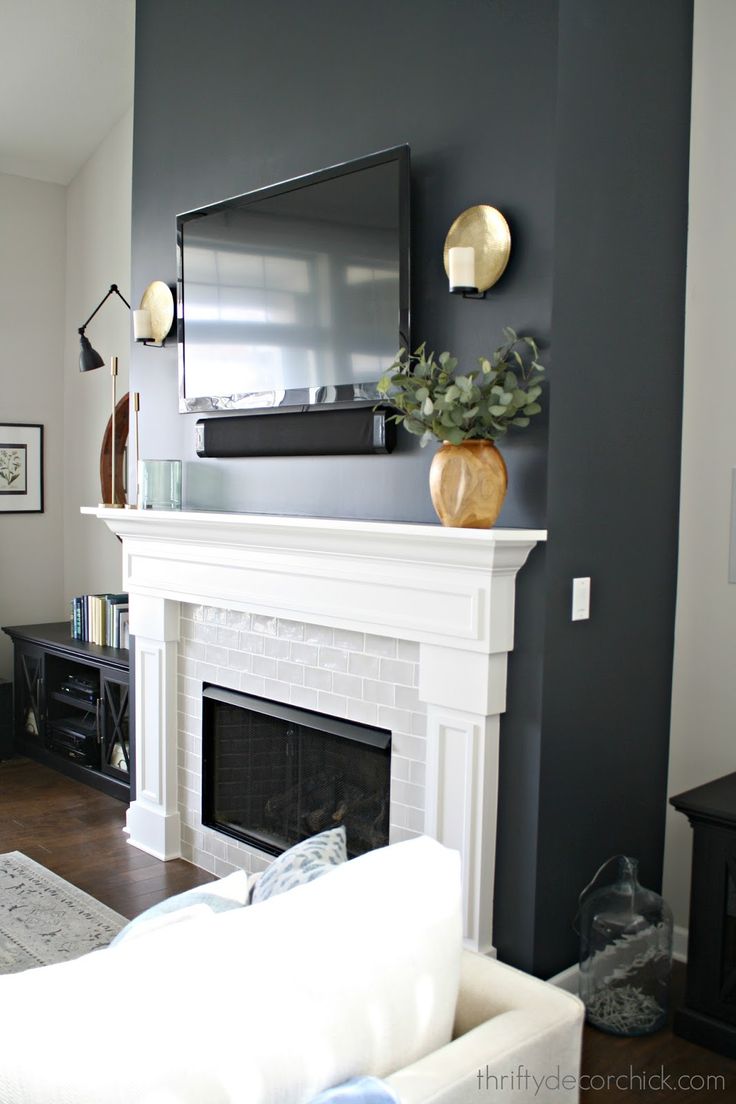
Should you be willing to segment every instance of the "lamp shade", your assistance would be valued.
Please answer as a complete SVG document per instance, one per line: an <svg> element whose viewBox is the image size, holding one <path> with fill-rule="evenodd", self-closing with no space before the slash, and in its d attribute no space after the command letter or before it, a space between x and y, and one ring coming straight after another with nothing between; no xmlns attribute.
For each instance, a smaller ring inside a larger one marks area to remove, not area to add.
<svg viewBox="0 0 736 1104"><path fill-rule="evenodd" d="M104 361L98 352L92 348L91 344L84 334L80 335L80 350L79 367L81 372L85 372L96 369L104 365Z"/></svg>

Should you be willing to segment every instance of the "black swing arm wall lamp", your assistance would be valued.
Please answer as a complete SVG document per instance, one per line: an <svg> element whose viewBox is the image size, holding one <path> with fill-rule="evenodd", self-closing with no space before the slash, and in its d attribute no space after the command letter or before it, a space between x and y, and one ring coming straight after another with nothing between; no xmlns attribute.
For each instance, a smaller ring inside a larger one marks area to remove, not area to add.
<svg viewBox="0 0 736 1104"><path fill-rule="evenodd" d="M104 304L113 294L117 295L130 311L130 304L120 292L116 284L112 284L106 294L89 317L78 330L80 337L80 348L79 367L81 372L88 372L102 367L105 362L98 352L93 348L85 334L86 328ZM118 372L118 356L111 356L112 403L111 428L112 435L110 501L101 505L117 507L123 505L116 502L115 485L115 428L116 406L116 380Z"/></svg>

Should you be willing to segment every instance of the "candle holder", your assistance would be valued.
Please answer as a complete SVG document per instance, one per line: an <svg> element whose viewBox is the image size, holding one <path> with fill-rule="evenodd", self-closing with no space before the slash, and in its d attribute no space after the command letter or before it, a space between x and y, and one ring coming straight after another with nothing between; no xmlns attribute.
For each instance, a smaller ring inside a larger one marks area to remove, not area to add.
<svg viewBox="0 0 736 1104"><path fill-rule="evenodd" d="M165 342L173 327L175 316L174 298L171 289L162 281L154 281L145 289L138 309L133 311L134 340L145 345L160 348L165 346Z"/></svg>
<svg viewBox="0 0 736 1104"><path fill-rule="evenodd" d="M510 253L510 231L506 219L496 208L486 205L479 205L464 210L452 223L444 243L444 266L449 279L451 293L461 295L465 298L484 299L488 289L496 283L506 268Z"/></svg>

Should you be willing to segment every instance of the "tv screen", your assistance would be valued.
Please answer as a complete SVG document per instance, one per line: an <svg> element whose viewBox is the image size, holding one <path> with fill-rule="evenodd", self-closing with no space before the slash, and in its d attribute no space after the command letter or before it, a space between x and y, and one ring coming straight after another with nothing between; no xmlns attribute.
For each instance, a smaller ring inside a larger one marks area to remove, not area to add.
<svg viewBox="0 0 736 1104"><path fill-rule="evenodd" d="M409 204L408 187L409 147L403 146L178 216L177 225L179 268L179 305L180 411L277 407L376 400L375 384L402 345L408 345Z"/></svg>

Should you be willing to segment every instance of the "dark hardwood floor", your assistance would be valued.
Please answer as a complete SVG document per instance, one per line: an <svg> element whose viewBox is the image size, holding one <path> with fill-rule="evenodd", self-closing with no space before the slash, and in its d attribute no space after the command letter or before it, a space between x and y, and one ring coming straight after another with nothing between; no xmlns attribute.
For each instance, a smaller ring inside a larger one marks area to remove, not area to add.
<svg viewBox="0 0 736 1104"><path fill-rule="evenodd" d="M213 880L211 875L180 859L164 863L128 845L123 830L126 806L122 803L27 759L0 762L0 852L19 850L130 919L167 896ZM590 1079L591 1088L580 1093L584 1104L619 1100L634 1103L660 1099L678 1102L736 1101L736 1063L675 1036L670 1028L641 1039L618 1038L585 1027L582 1073ZM684 984L684 968L675 963L674 1004L680 999ZM538 1100L552 1102L560 1096L552 1087L539 1093ZM708 1077L723 1078L721 1083L705 1083Z"/></svg>
<svg viewBox="0 0 736 1104"><path fill-rule="evenodd" d="M163 862L129 845L124 831L126 804L29 760L18 758L0 762L0 853L18 850L130 919L172 894L212 880L212 875L183 860Z"/></svg>

